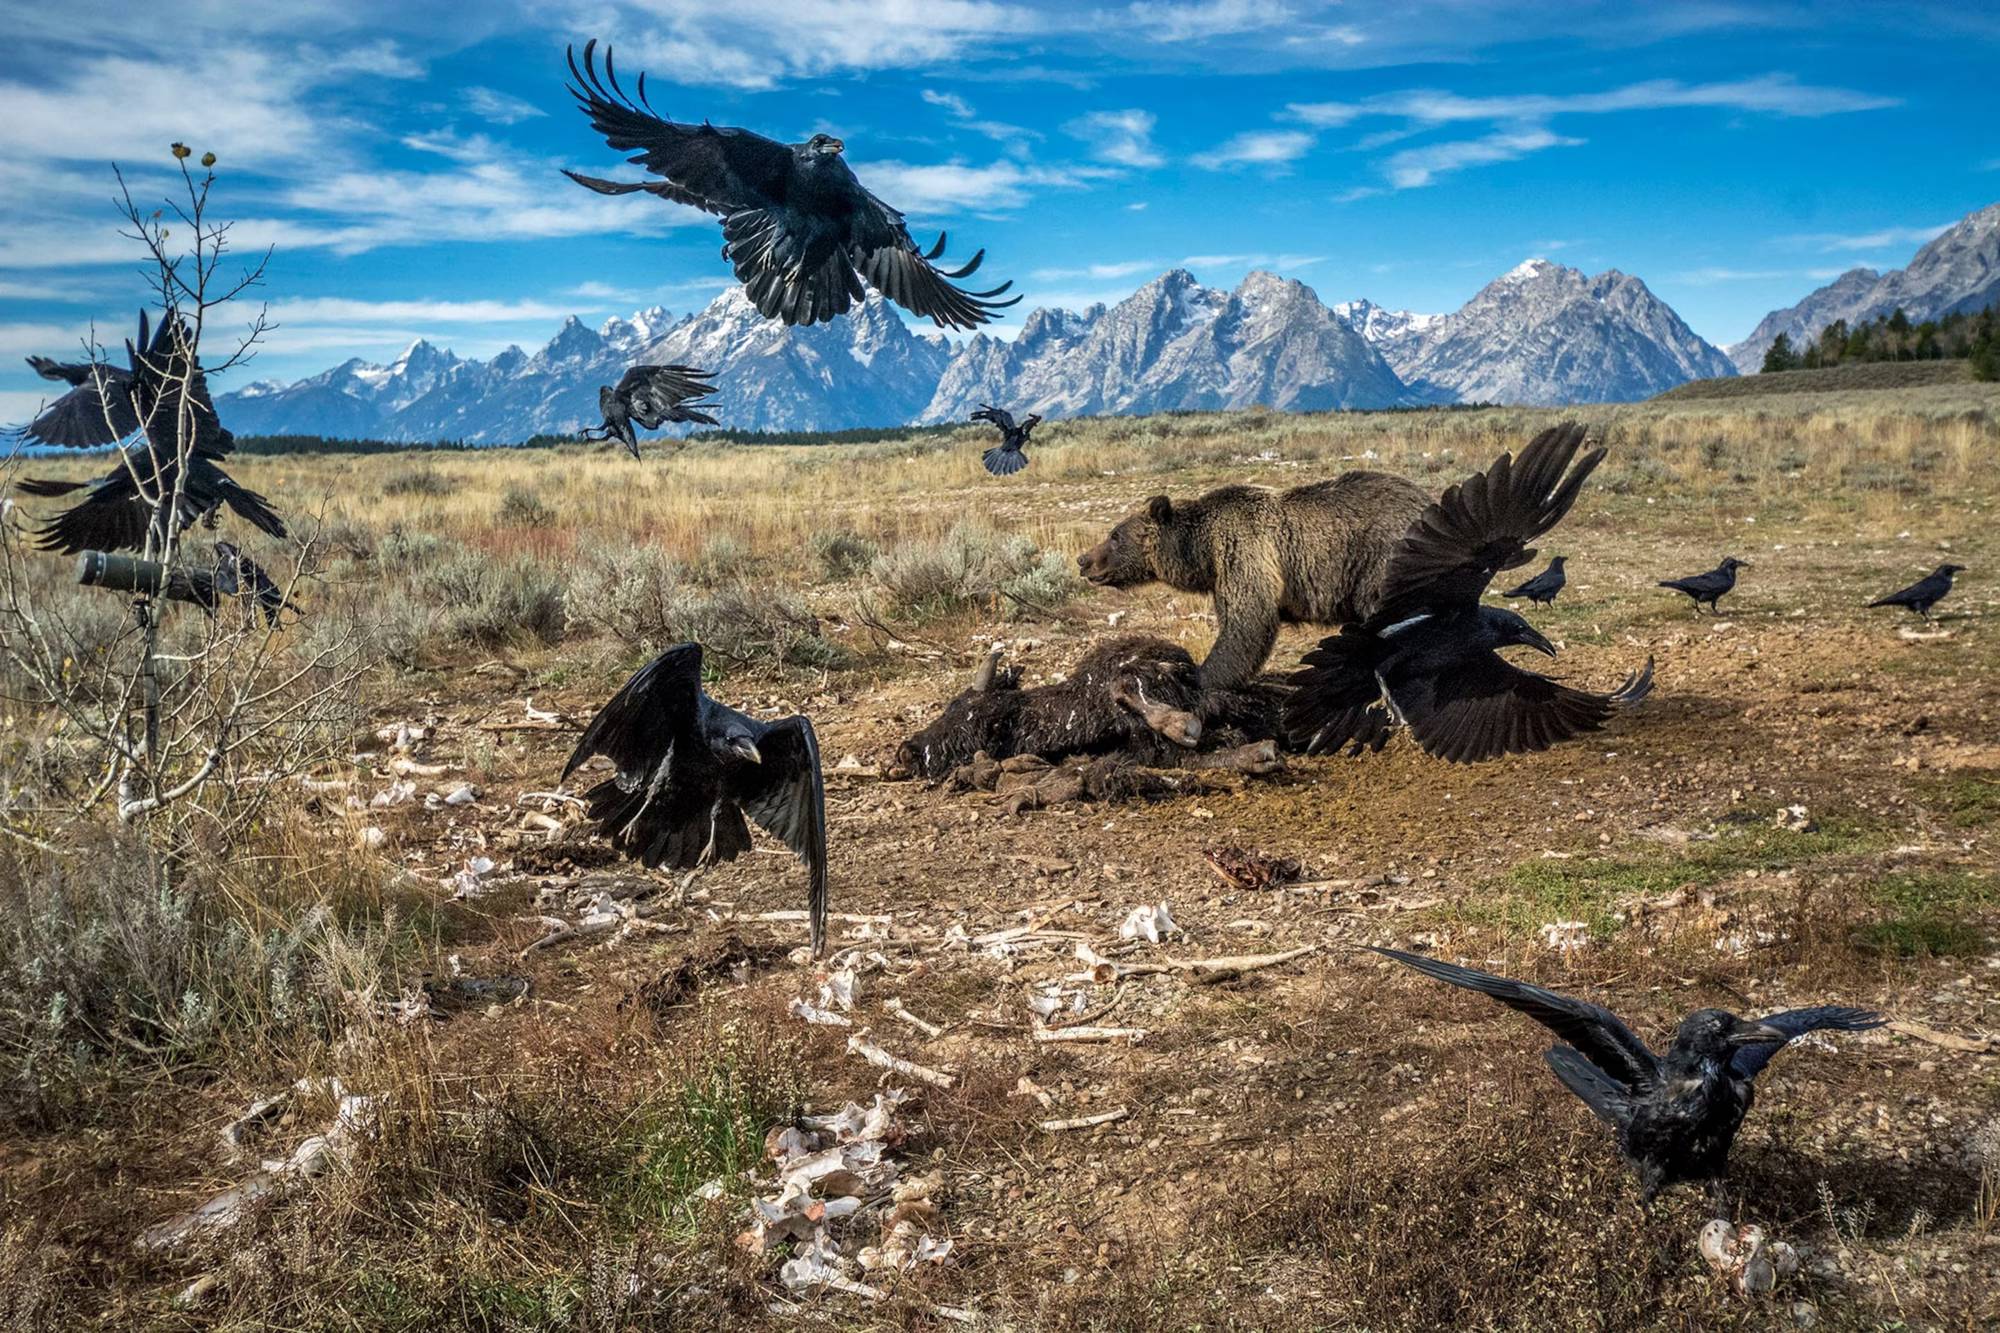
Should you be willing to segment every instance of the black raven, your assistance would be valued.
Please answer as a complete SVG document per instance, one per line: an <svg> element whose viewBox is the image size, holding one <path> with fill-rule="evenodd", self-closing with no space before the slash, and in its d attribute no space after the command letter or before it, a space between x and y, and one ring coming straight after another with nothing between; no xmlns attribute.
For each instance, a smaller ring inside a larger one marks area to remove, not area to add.
<svg viewBox="0 0 2000 1333"><path fill-rule="evenodd" d="M1934 572L1910 586L1869 603L1869 607L1898 606L1905 607L1928 620L1931 607L1952 591L1954 576L1966 567L1946 562L1937 567Z"/></svg>
<svg viewBox="0 0 2000 1333"><path fill-rule="evenodd" d="M1676 590L1690 596L1697 609L1704 603L1709 605L1712 613L1719 614L1718 599L1733 589L1736 581L1736 569L1748 567L1748 563L1733 557L1725 557L1716 570L1680 579L1660 581L1657 586Z"/></svg>
<svg viewBox="0 0 2000 1333"><path fill-rule="evenodd" d="M632 184L564 172L581 185L603 194L648 193L721 216L727 258L758 312L792 325L810 325L841 315L865 296L864 282L897 304L943 328L972 329L1022 298L995 301L1012 284L971 292L952 284L979 268L984 250L955 271L936 268L946 237L924 252L912 240L902 214L866 190L842 159L843 141L821 133L800 144L785 144L741 128L675 122L656 115L647 100L642 73L633 100L616 78L609 47L602 80L594 64L595 39L586 43L581 69L570 51L571 95L613 149L640 151L629 160L663 179Z"/></svg>
<svg viewBox="0 0 2000 1333"><path fill-rule="evenodd" d="M229 541L219 540L214 543L216 562L213 580L216 593L222 597L250 598L264 617L267 625L276 626L283 610L299 611L297 605L286 598L283 591L258 564Z"/></svg>
<svg viewBox="0 0 2000 1333"><path fill-rule="evenodd" d="M1566 584L1565 556L1554 556L1547 569L1525 581L1514 588L1503 592L1502 596L1510 599L1525 598L1532 604L1551 604Z"/></svg>
<svg viewBox="0 0 2000 1333"><path fill-rule="evenodd" d="M234 449L234 437L220 424L186 323L171 311L153 332L142 310L138 343L126 342L130 370L34 360L38 372L77 385L22 430L22 437L34 443L86 448L113 443L142 430L145 442L128 448L110 474L87 483L28 478L17 484L22 493L50 497L85 491L84 499L40 528L40 549L75 554L85 550L139 549L164 540L164 506L149 498L176 494L174 532L180 532L225 504L258 528L275 537L286 536L286 526L262 496L238 485L216 464Z"/></svg>
<svg viewBox="0 0 2000 1333"><path fill-rule="evenodd" d="M1823 1006L1786 1011L1750 1021L1718 1009L1700 1009L1683 1020L1664 1055L1657 1055L1609 1010L1543 988L1398 950L1368 947L1434 978L1489 996L1536 1019L1562 1039L1544 1055L1557 1077L1617 1134L1620 1153L1641 1175L1643 1198L1648 1202L1664 1187L1678 1182L1720 1179L1726 1172L1729 1149L1753 1102L1755 1076L1787 1042L1813 1030L1861 1031L1881 1026L1886 1019L1869 1009Z"/></svg>
<svg viewBox="0 0 2000 1333"><path fill-rule="evenodd" d="M647 866L697 871L751 850L745 815L788 846L807 866L810 940L815 957L823 950L827 896L827 857L823 774L814 728L803 715L766 724L714 701L701 690L702 647L690 642L670 648L633 675L590 722L562 771L563 782L593 754L611 758L617 773L584 793L589 816L618 849Z"/></svg>
<svg viewBox="0 0 2000 1333"><path fill-rule="evenodd" d="M670 422L690 422L717 425L718 421L701 409L711 407L712 403L694 401L714 392L714 385L708 381L712 373L681 364L658 366L641 365L629 368L616 386L600 386L599 404L603 419L602 426L584 430L583 439L620 440L636 460L640 455L634 425L655 430Z"/></svg>
<svg viewBox="0 0 2000 1333"><path fill-rule="evenodd" d="M1407 725L1425 752L1452 762L1473 762L1511 753L1535 751L1601 726L1616 709L1642 700L1651 688L1652 661L1610 695L1587 694L1507 663L1495 650L1519 644L1555 657L1555 647L1514 611L1479 604L1495 572L1525 564L1536 552L1525 543L1554 526L1571 507L1581 486L1605 452L1595 448L1569 469L1585 439L1584 427L1570 423L1541 432L1515 457L1505 454L1486 471L1452 487L1420 514L1389 560L1378 611L1367 621L1321 641L1291 678L1296 690L1285 705L1284 724L1289 742L1309 753L1382 748L1393 725Z"/></svg>
<svg viewBox="0 0 2000 1333"><path fill-rule="evenodd" d="M1002 444L984 451L982 461L987 470L994 475L1011 475L1025 468L1028 464L1025 448L1032 430L1043 419L1037 414L1031 414L1017 424L1011 413L1005 409L983 404L979 410L971 414L971 420L989 422L1001 430Z"/></svg>

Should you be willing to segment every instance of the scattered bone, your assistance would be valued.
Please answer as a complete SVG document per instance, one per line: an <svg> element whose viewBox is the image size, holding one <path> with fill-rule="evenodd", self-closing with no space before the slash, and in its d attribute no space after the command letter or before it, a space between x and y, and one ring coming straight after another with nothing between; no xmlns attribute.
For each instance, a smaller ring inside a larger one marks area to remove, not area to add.
<svg viewBox="0 0 2000 1333"><path fill-rule="evenodd" d="M868 1040L868 1033L865 1029L849 1038L848 1049L871 1064L941 1088L951 1088L955 1083L955 1076L897 1057Z"/></svg>
<svg viewBox="0 0 2000 1333"><path fill-rule="evenodd" d="M524 705L526 720L531 723L554 726L562 723L564 719L561 712L538 709L534 705L532 696L528 696Z"/></svg>
<svg viewBox="0 0 2000 1333"><path fill-rule="evenodd" d="M377 738L385 742L394 752L409 752L430 736L430 729L426 726L410 723L397 723L380 728L376 733Z"/></svg>
<svg viewBox="0 0 2000 1333"><path fill-rule="evenodd" d="M390 772L400 777L418 778L433 778L445 776L451 770L448 765L440 763L420 763L406 756L399 755L391 760L388 766Z"/></svg>
<svg viewBox="0 0 2000 1333"><path fill-rule="evenodd" d="M907 1010L897 998L891 998L884 1002L884 1008L888 1013L925 1034L926 1038L935 1039L942 1035L945 1030L942 1026L928 1022Z"/></svg>
<svg viewBox="0 0 2000 1333"><path fill-rule="evenodd" d="M805 1022L816 1025L846 1027L850 1028L854 1026L853 1020L842 1014L825 1009L799 998L794 998L789 1002L788 1011Z"/></svg>
<svg viewBox="0 0 2000 1333"><path fill-rule="evenodd" d="M1090 1128L1123 1120L1129 1116L1129 1109L1122 1105L1111 1110L1097 1114L1066 1119L1053 1119L1039 1122L1038 1128L1044 1132L1063 1132Z"/></svg>
<svg viewBox="0 0 2000 1333"><path fill-rule="evenodd" d="M1034 1041L1042 1043L1085 1043L1124 1040L1136 1044L1144 1040L1148 1032L1143 1028L1091 1026L1079 1024L1060 1028L1036 1027L1031 1034Z"/></svg>
<svg viewBox="0 0 2000 1333"><path fill-rule="evenodd" d="M388 836L384 830L377 826L370 825L362 828L356 835L357 845L366 850L377 850L384 846L388 840Z"/></svg>
<svg viewBox="0 0 2000 1333"><path fill-rule="evenodd" d="M2000 1040L1992 1036L1968 1037L1944 1032L1919 1023L1903 1020L1895 1020L1886 1025L1888 1030L1946 1049L1967 1053L1982 1054L2000 1051Z"/></svg>
<svg viewBox="0 0 2000 1333"><path fill-rule="evenodd" d="M1539 929L1538 933L1545 947L1567 956L1579 951L1588 946L1592 940L1588 923L1574 920L1559 920L1543 924Z"/></svg>
<svg viewBox="0 0 2000 1333"><path fill-rule="evenodd" d="M1773 817L1773 825L1784 830L1805 833L1817 831L1817 825L1811 820L1806 806L1799 803L1779 808Z"/></svg>
<svg viewBox="0 0 2000 1333"><path fill-rule="evenodd" d="M373 796L369 802L369 807L376 809L390 808L404 804L414 799L417 784L408 780L398 780L392 782L389 787Z"/></svg>
<svg viewBox="0 0 2000 1333"><path fill-rule="evenodd" d="M1143 939L1151 943L1158 943L1167 936L1179 930L1170 913L1165 900L1155 905L1134 907L1118 928L1119 937L1126 940Z"/></svg>
<svg viewBox="0 0 2000 1333"><path fill-rule="evenodd" d="M1698 1239L1698 1250L1713 1270L1728 1279L1740 1294L1750 1297L1769 1295L1779 1283L1796 1275L1800 1266L1796 1251L1786 1242L1769 1240L1762 1228L1753 1224L1737 1228L1725 1219L1712 1219L1703 1226Z"/></svg>
<svg viewBox="0 0 2000 1333"><path fill-rule="evenodd" d="M569 804L584 809L587 803L578 797L562 791L532 791L519 794L516 799L516 805L524 805L532 801L542 802L545 808L551 805Z"/></svg>

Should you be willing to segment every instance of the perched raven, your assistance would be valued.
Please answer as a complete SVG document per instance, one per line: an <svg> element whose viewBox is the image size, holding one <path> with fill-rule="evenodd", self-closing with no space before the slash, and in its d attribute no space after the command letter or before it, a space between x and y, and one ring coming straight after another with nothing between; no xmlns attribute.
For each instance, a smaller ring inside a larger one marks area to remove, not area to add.
<svg viewBox="0 0 2000 1333"><path fill-rule="evenodd" d="M1718 599L1734 589L1737 568L1749 567L1748 563L1733 557L1725 557L1716 570L1680 579L1660 581L1657 586L1676 590L1690 596L1697 609L1704 603L1709 605L1712 613L1719 614Z"/></svg>
<svg viewBox="0 0 2000 1333"><path fill-rule="evenodd" d="M669 422L690 422L717 425L719 421L702 410L715 404L694 401L714 392L709 372L677 364L661 366L634 366L628 369L616 386L602 386L598 392L603 425L583 431L583 439L620 440L635 459L640 456L634 425L654 430Z"/></svg>
<svg viewBox="0 0 2000 1333"><path fill-rule="evenodd" d="M788 846L807 866L810 939L815 957L823 950L827 896L827 860L823 774L813 726L803 715L765 724L712 700L701 689L702 647L688 642L669 649L635 673L590 722L562 771L563 782L593 754L610 758L618 771L585 793L589 816L620 851L649 868L664 866L694 872L752 849L745 815Z"/></svg>
<svg viewBox="0 0 2000 1333"><path fill-rule="evenodd" d="M1886 1019L1871 1010L1830 1005L1786 1011L1750 1021L1718 1009L1699 1009L1683 1020L1664 1055L1658 1055L1607 1009L1538 987L1403 951L1368 947L1441 981L1484 994L1536 1019L1562 1039L1544 1057L1559 1079L1617 1134L1620 1153L1639 1173L1646 1202L1666 1186L1683 1181L1718 1180L1726 1173L1730 1147L1754 1100L1754 1078L1787 1042L1815 1029L1858 1031L1880 1027Z"/></svg>
<svg viewBox="0 0 2000 1333"><path fill-rule="evenodd" d="M1003 438L1001 444L985 451L981 459L988 472L995 475L1011 475L1025 468L1028 464L1025 448L1032 430L1043 419L1037 414L1031 414L1017 424L1011 413L1005 409L982 404L981 409L971 414L971 420L989 422L1000 430Z"/></svg>
<svg viewBox="0 0 2000 1333"><path fill-rule="evenodd" d="M1567 557L1558 555L1553 558L1548 568L1512 589L1503 592L1502 596L1510 599L1525 598L1532 604L1552 604L1566 584L1565 562Z"/></svg>
<svg viewBox="0 0 2000 1333"><path fill-rule="evenodd" d="M1931 607L1951 592L1955 575L1964 570L1964 566L1950 563L1940 564L1933 573L1905 588L1870 603L1868 607L1898 606L1905 607L1928 620Z"/></svg>
<svg viewBox="0 0 2000 1333"><path fill-rule="evenodd" d="M625 184L566 172L576 182L605 195L643 192L719 215L725 240L723 252L759 313L793 325L819 323L844 313L865 295L864 282L901 306L943 328L972 329L1022 299L994 300L1012 284L971 292L952 284L978 270L984 251L953 271L933 266L946 245L943 233L927 252L913 242L902 214L866 190L841 158L843 141L821 133L800 144L781 143L745 129L673 122L650 108L642 74L633 100L618 83L609 47L602 80L594 64L595 39L585 44L582 69L570 51L571 93L612 148L639 151L631 160L663 180Z"/></svg>
<svg viewBox="0 0 2000 1333"><path fill-rule="evenodd" d="M299 611L297 605L286 598L283 591L256 562L225 539L214 542L216 561L213 582L216 593L221 597L239 597L252 599L268 625L276 626L283 610Z"/></svg>
<svg viewBox="0 0 2000 1333"><path fill-rule="evenodd" d="M1553 527L1570 509L1581 486L1605 452L1596 448L1570 467L1585 439L1584 427L1571 422L1539 433L1516 458L1505 454L1486 471L1451 487L1419 516L1391 556L1377 612L1367 621L1321 641L1291 678L1296 690L1285 705L1284 726L1290 743L1311 753L1382 748L1393 726L1406 725L1425 752L1452 762L1473 762L1511 753L1535 751L1601 726L1616 709L1640 701L1651 689L1652 661L1609 695L1588 694L1508 663L1495 650L1519 644L1555 657L1555 647L1516 612L1479 604L1495 572L1524 565L1536 552L1525 543Z"/></svg>
<svg viewBox="0 0 2000 1333"><path fill-rule="evenodd" d="M225 504L262 531L281 538L286 526L262 496L238 485L216 464L234 449L234 437L219 424L189 330L179 314L170 312L152 332L142 311L138 343L126 342L130 370L32 360L43 376L77 385L20 432L31 443L92 447L115 442L142 430L145 442L128 448L110 474L87 483L28 478L17 484L22 493L50 497L85 491L84 498L40 528L40 549L74 554L86 550L142 549L151 536L156 546L165 540L165 513L171 508L176 534Z"/></svg>

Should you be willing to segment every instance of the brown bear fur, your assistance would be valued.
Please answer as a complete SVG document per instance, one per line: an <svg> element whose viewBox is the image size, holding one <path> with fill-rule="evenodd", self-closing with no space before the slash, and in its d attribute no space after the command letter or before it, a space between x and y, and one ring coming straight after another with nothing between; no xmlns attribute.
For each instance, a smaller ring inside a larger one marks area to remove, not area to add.
<svg viewBox="0 0 2000 1333"><path fill-rule="evenodd" d="M1227 486L1177 504L1164 495L1151 498L1146 509L1120 522L1106 539L1077 558L1081 575L1100 586L1127 587L1158 581L1183 591L1211 593L1218 633L1200 671L1203 690L1231 690L1252 679L1268 658L1282 622L1334 626L1365 620L1375 608L1391 553L1432 497L1408 480L1378 472L1350 471L1332 479L1282 491L1243 485Z"/></svg>

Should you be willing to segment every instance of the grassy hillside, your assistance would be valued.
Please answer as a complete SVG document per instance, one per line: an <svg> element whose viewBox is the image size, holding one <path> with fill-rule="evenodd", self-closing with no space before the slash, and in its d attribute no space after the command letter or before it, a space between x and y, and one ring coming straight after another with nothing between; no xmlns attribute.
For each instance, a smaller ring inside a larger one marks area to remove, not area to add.
<svg viewBox="0 0 2000 1333"><path fill-rule="evenodd" d="M1828 368L1691 381L1656 396L1653 401L1677 401L1691 399L1736 398L1927 388L1975 384L1968 360L1857 363Z"/></svg>

